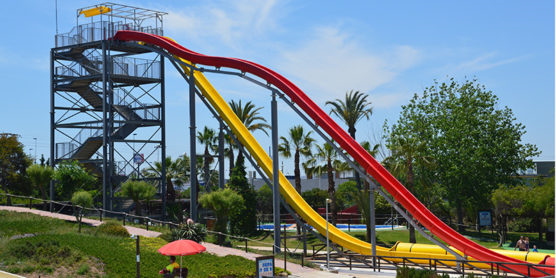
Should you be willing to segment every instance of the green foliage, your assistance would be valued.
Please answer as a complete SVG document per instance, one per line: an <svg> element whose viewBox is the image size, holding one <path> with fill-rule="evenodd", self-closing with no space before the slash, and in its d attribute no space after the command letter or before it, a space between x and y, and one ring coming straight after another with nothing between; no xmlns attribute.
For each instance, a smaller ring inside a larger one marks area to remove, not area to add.
<svg viewBox="0 0 556 278"><path fill-rule="evenodd" d="M166 182L167 192L166 197L169 203L174 202L177 196L177 194L174 187L175 185L180 186L184 185L189 180L190 164L190 159L185 153L174 161L169 155L164 161L166 169ZM162 162L154 162L154 167L148 168L142 170L143 175L148 178L156 178L161 176L163 167Z"/></svg>
<svg viewBox="0 0 556 278"><path fill-rule="evenodd" d="M127 197L133 200L135 204L136 215L141 215L141 211L142 201L148 200L152 199L156 192L156 188L152 185L144 181L132 180L128 180L122 184L120 191L116 195L118 196Z"/></svg>
<svg viewBox="0 0 556 278"><path fill-rule="evenodd" d="M90 266L87 264L83 264L78 268L77 273L77 274L81 275L85 275L90 272Z"/></svg>
<svg viewBox="0 0 556 278"><path fill-rule="evenodd" d="M58 165L58 168L54 172L52 178L57 181L56 186L57 199L65 200L69 200L74 192L81 190L85 190L87 191L95 189L95 184L97 181L96 177L90 173L84 168L76 161L64 161Z"/></svg>
<svg viewBox="0 0 556 278"><path fill-rule="evenodd" d="M26 194L30 193L30 189L27 185L25 173L26 169L31 163L24 151L24 146L18 140L18 135L5 133L0 133L0 184L4 192L11 193ZM8 202L12 201L8 197Z"/></svg>
<svg viewBox="0 0 556 278"><path fill-rule="evenodd" d="M74 225L68 222L58 219L42 217L29 213L19 213L7 211L0 211L0 229L0 238L5 237L11 237L17 235L22 235L36 233L42 233L62 231L70 231L73 229Z"/></svg>
<svg viewBox="0 0 556 278"><path fill-rule="evenodd" d="M171 241L182 239L187 239L192 240L198 242L204 242L207 235L207 231L205 225L197 223L182 223L176 228L171 230Z"/></svg>
<svg viewBox="0 0 556 278"><path fill-rule="evenodd" d="M62 246L60 240L50 239L44 241L34 242L22 240L17 241L12 244L8 245L6 257L15 259L20 262L24 261L17 272L29 273L42 270L46 267L50 268L54 268L62 266L68 266L81 261L85 258L80 252L74 250L67 246ZM9 265L12 259L7 261Z"/></svg>
<svg viewBox="0 0 556 278"><path fill-rule="evenodd" d="M334 115L343 120L348 127L348 131L351 136L355 138L356 129L355 126L358 121L364 118L368 119L372 115L372 111L371 102L367 100L368 96L367 94L352 90L348 92L347 91L344 100L338 99L334 101L327 101L326 104L332 106L330 114Z"/></svg>
<svg viewBox="0 0 556 278"><path fill-rule="evenodd" d="M336 191L336 196L338 205L340 210L350 207L356 204L355 200L353 197L353 195L360 191L357 189L357 183L354 181L348 181L338 185L338 189Z"/></svg>
<svg viewBox="0 0 556 278"><path fill-rule="evenodd" d="M74 207L76 214L76 218L79 224L79 232L81 232L82 221L84 210L84 209L92 206L93 204L93 199L90 193L86 191L77 191L79 192L75 192L72 196L71 201L74 206L78 206L77 210Z"/></svg>
<svg viewBox="0 0 556 278"><path fill-rule="evenodd" d="M98 226L98 227L96 231L97 234L101 234L120 237L129 237L130 235L126 228L120 223L116 221L107 221Z"/></svg>
<svg viewBox="0 0 556 278"><path fill-rule="evenodd" d="M41 198L44 200L48 199L47 191L48 191L50 181L51 181L54 171L51 167L37 164L32 164L34 165L29 166L26 171L29 178L32 184L37 188L38 188L41 194Z"/></svg>
<svg viewBox="0 0 556 278"><path fill-rule="evenodd" d="M85 191L77 191L79 192L75 192L72 196L71 201L74 205L76 205L80 206L84 208L88 208L92 206L93 204L93 200L92 196L89 192Z"/></svg>
<svg viewBox="0 0 556 278"><path fill-rule="evenodd" d="M252 205L244 205L240 211L230 215L230 226L232 234L241 235L250 235L257 231L257 207ZM256 204L256 193L247 180L243 157L240 155L233 170L227 187L239 193L243 199L245 204Z"/></svg>
<svg viewBox="0 0 556 278"><path fill-rule="evenodd" d="M431 184L431 177L443 187L447 199L457 210L458 224L463 224L464 209L469 206L474 211L484 208L489 202L490 194L498 184L510 184L516 180L512 178L517 170L529 168L533 164L529 158L539 154L535 145L521 143L522 137L525 133L525 127L516 121L512 111L506 107L499 109L498 98L475 80L467 80L462 84L452 79L446 83L436 82L425 90L422 95L415 94L408 104L403 106L399 119L388 132L389 143L404 141L412 147L412 158L407 157L405 161L412 161L415 176L420 176L430 181L422 185ZM424 158L429 158L435 167L426 167Z"/></svg>
<svg viewBox="0 0 556 278"><path fill-rule="evenodd" d="M447 278L451 277L449 275L445 273L443 274L437 273L431 270L420 269L405 267L400 267L396 269L396 278Z"/></svg>
<svg viewBox="0 0 556 278"><path fill-rule="evenodd" d="M0 269L29 276L22 273L42 274L52 274L56 270L62 268L69 272L66 277L76 277L84 274L93 277L127 277L134 276L136 269L135 240L125 237L104 236L100 233L95 235L86 233L77 234L70 229L61 233L56 232L57 226L70 226L75 225L62 220L46 218L33 215L29 215L32 219L27 218L28 214L16 213L3 214L0 210L0 234L19 234L23 226L40 229L25 231L29 233L42 234L31 237L7 241L5 246L0 246L0 258L1 264ZM231 256L221 257L206 253L190 256L181 257L183 264L189 268L189 277L193 278L218 277L253 277L255 273L255 262L238 256ZM141 277L152 278L158 278L160 268L168 264L167 257L160 255L156 250L166 243L162 239L141 237ZM43 224L50 223L51 220L58 224L50 224L54 230L49 231L42 228ZM33 250L38 247L42 248L40 253L35 255ZM22 252L17 257L5 250L12 250L16 253ZM101 270L98 275L93 269ZM4 221L11 224L4 227ZM30 224L31 219L37 226Z"/></svg>
<svg viewBox="0 0 556 278"><path fill-rule="evenodd" d="M200 195L199 204L206 208L213 210L216 216L215 230L222 233L227 233L227 225L230 216L236 214L242 210L244 206L244 200L238 193L231 189L227 188ZM218 235L218 244L223 244L225 239L224 235Z"/></svg>
<svg viewBox="0 0 556 278"><path fill-rule="evenodd" d="M256 198L257 206L257 211L261 214L272 214L273 212L273 192L269 185L265 184L261 186L257 192Z"/></svg>
<svg viewBox="0 0 556 278"><path fill-rule="evenodd" d="M317 188L310 189L312 190L302 192L301 194L303 198L312 208L316 210L316 209L325 207L326 199L327 197L328 199L328 191Z"/></svg>
<svg viewBox="0 0 556 278"><path fill-rule="evenodd" d="M293 154L294 162L294 171L295 187L297 192L301 193L301 183L300 160L301 156L307 157L311 155L311 149L315 139L311 137L312 131L306 132L301 125L296 125L289 130L289 137L280 136L280 140L281 142L278 147L281 154L286 158L292 157Z"/></svg>

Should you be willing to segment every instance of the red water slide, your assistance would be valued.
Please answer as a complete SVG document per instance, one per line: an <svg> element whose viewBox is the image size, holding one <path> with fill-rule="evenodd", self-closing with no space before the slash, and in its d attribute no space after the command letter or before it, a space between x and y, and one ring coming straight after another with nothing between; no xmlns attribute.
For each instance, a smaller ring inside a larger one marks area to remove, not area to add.
<svg viewBox="0 0 556 278"><path fill-rule="evenodd" d="M511 263L525 263L523 261L505 256L492 251L462 236L439 219L418 200L393 176L325 112L300 89L283 76L265 67L252 62L239 59L204 55L190 50L169 39L156 35L132 31L118 31L114 38L115 40L130 41L138 41L160 47L172 54L195 63L220 68L224 67L231 68L255 75L276 87L291 98L291 100L309 116L358 163L364 168L366 172L375 178L382 187L386 190L422 225L431 231L430 232L466 255L481 261L487 261ZM541 277L554 274L554 267L542 267L543 273L523 265L508 265L506 270L533 277Z"/></svg>

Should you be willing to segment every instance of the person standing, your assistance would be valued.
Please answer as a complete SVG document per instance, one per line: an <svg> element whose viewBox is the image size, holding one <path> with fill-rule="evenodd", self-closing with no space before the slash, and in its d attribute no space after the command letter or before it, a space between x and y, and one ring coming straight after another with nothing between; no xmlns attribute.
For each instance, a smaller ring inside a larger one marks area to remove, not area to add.
<svg viewBox="0 0 556 278"><path fill-rule="evenodd" d="M519 249L519 251L525 251L525 246L524 237L522 236L520 236L520 238L516 243L514 248L514 252L517 249Z"/></svg>
<svg viewBox="0 0 556 278"><path fill-rule="evenodd" d="M530 246L529 242L529 238L527 237L525 237L524 242L524 248L526 252L529 252L529 246Z"/></svg>

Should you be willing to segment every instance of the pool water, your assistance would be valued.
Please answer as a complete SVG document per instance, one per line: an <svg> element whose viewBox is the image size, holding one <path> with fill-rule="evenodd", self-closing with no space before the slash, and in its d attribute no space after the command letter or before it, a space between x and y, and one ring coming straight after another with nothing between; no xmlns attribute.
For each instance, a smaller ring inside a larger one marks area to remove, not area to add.
<svg viewBox="0 0 556 278"><path fill-rule="evenodd" d="M341 230L356 229L354 230L361 229L366 229L366 225L362 224L337 224L336 227ZM271 224L261 224L263 225L258 225L258 229L267 230L273 230L275 225ZM392 229L392 225L375 225L376 229ZM281 228L282 230L285 226L286 228L287 229L292 228L295 226L292 224L281 224ZM393 229L398 229L406 226L393 225Z"/></svg>

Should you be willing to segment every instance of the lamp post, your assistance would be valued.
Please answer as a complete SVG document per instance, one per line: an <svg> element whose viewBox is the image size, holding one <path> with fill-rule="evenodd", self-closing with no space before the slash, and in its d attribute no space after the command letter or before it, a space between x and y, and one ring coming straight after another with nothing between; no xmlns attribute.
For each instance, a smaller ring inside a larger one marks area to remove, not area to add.
<svg viewBox="0 0 556 278"><path fill-rule="evenodd" d="M327 256L326 263L327 271L331 270L330 269L329 264L330 257L329 242L329 223L328 216L329 212L328 211L328 207L331 202L331 199L327 198L326 201L326 216L325 214L326 222L326 240Z"/></svg>
<svg viewBox="0 0 556 278"><path fill-rule="evenodd" d="M34 161L35 162L32 162L36 164L37 154L37 138L35 137L33 138L35 145L34 151L35 149L34 156Z"/></svg>
<svg viewBox="0 0 556 278"><path fill-rule="evenodd" d="M141 277L140 272L140 236L138 235L133 234L132 236L131 234L131 238L136 240L136 277L139 278Z"/></svg>

